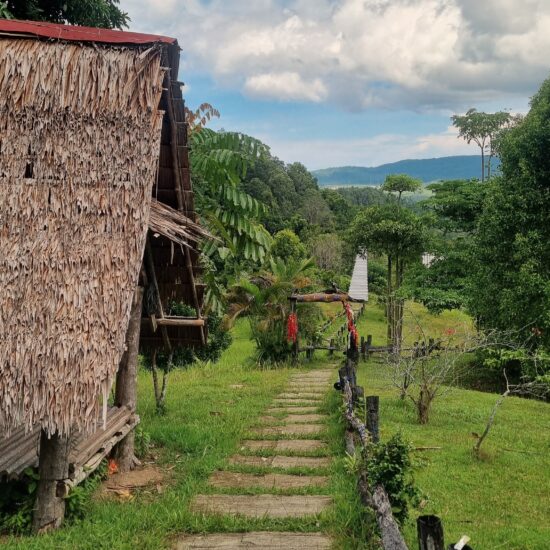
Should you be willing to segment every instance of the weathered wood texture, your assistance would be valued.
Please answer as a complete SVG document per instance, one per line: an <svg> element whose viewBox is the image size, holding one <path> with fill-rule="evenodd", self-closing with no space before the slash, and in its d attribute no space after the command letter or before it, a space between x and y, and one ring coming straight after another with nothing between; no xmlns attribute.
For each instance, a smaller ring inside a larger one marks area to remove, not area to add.
<svg viewBox="0 0 550 550"><path fill-rule="evenodd" d="M81 432L73 435L71 439L71 447L69 455L69 471L68 480L74 484L74 480L82 480L89 472L93 470L92 466L98 462L99 457L103 458L113 448L114 444L128 433L139 422L139 417L125 407L108 409L106 426L100 421L95 432L91 436ZM0 480L11 479L17 479L28 467L38 467L38 459L40 439L40 431L38 427L26 434L23 426L22 427L11 434L9 438L0 439Z"/></svg>
<svg viewBox="0 0 550 550"><path fill-rule="evenodd" d="M60 435L56 433L51 436L42 428L40 438L40 448L39 479L35 504L33 512L32 528L35 533L42 533L59 527L64 519L65 505L64 493L60 492L58 488L58 481L68 478L69 468L69 461L70 441L69 437Z"/></svg>
<svg viewBox="0 0 550 550"><path fill-rule="evenodd" d="M445 550L443 526L440 518L434 515L424 515L417 518L417 533L419 544L419 550Z"/></svg>
<svg viewBox="0 0 550 550"><path fill-rule="evenodd" d="M276 518L302 517L315 516L326 510L332 503L332 498L324 496L283 496L271 495L199 495L194 498L191 507L194 512L213 514L223 514L240 515L252 518L261 518L265 517Z"/></svg>
<svg viewBox="0 0 550 550"><path fill-rule="evenodd" d="M139 343L143 296L144 289L138 286L134 293L131 313L126 338L126 349L121 360L116 380L115 393L115 406L124 407L135 413L137 402L137 383ZM126 472L134 468L137 463L134 450L134 431L132 430L115 446L113 454L120 472Z"/></svg>
<svg viewBox="0 0 550 550"><path fill-rule="evenodd" d="M186 536L176 544L176 550L213 550L217 549L232 550L245 549L268 550L280 549L291 550L329 550L331 546L331 541L329 537L316 533L299 533L267 532L230 533L203 535L194 535Z"/></svg>

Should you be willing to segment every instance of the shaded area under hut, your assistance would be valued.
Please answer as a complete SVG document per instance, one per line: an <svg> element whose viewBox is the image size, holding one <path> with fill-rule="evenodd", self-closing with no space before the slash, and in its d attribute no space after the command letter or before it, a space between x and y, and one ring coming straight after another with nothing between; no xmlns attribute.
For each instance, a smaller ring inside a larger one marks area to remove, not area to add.
<svg viewBox="0 0 550 550"><path fill-rule="evenodd" d="M63 521L65 492L95 468L105 456L114 453L122 470L133 466L133 427L140 421L135 413L138 348L171 351L178 347L204 345L207 335L201 311L204 288L199 282L197 242L209 235L197 224L190 178L185 117L178 72L180 48L174 38L117 31L34 22L0 20L0 285L0 478L16 478L28 466L38 466L40 478L34 522L36 532L56 527ZM197 314L191 318L168 316L172 300L191 305ZM108 398L116 379L112 406Z"/></svg>

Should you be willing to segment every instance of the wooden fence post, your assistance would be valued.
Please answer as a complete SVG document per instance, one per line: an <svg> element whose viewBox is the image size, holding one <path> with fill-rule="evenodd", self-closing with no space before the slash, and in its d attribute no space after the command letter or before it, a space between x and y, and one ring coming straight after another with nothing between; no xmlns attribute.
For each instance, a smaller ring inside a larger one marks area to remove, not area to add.
<svg viewBox="0 0 550 550"><path fill-rule="evenodd" d="M134 294L130 319L126 337L126 350L122 357L116 379L114 404L119 407L125 406L135 413L137 400L137 385L139 342L142 313L142 306L144 290L142 287L137 287ZM120 472L126 472L132 470L137 462L134 449L134 430L130 430L126 437L117 444L112 452Z"/></svg>
<svg viewBox="0 0 550 550"><path fill-rule="evenodd" d="M360 348L361 356L363 360L366 360L365 340L364 336L361 336L360 344Z"/></svg>
<svg viewBox="0 0 550 550"><path fill-rule="evenodd" d="M434 515L424 515L417 518L417 532L419 544L419 550L445 550L444 545L444 536L442 523L439 517Z"/></svg>
<svg viewBox="0 0 550 550"><path fill-rule="evenodd" d="M371 346L372 348L372 335L368 334L370 335L367 335L367 338L365 346L365 358L368 359L369 357L369 350Z"/></svg>
<svg viewBox="0 0 550 550"><path fill-rule="evenodd" d="M379 396L366 396L367 414L367 428L371 436L374 443L379 443Z"/></svg>
<svg viewBox="0 0 550 550"><path fill-rule="evenodd" d="M329 356L333 356L335 344L334 338L333 337L330 341L330 345L329 343L331 349L329 351Z"/></svg>

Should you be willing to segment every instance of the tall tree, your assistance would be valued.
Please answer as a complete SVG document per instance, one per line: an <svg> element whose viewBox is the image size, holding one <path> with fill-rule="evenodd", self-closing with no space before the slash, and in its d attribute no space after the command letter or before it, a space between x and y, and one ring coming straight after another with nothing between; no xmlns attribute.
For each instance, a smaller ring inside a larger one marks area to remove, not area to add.
<svg viewBox="0 0 550 550"><path fill-rule="evenodd" d="M530 337L534 345L550 348L550 229L550 111L550 78L533 98L529 112L521 124L504 132L499 144L499 152L501 160L502 177L494 179L489 188L484 210L480 218L475 258L471 271L471 299L470 308L482 326L504 330L512 329L522 341Z"/></svg>
<svg viewBox="0 0 550 550"><path fill-rule="evenodd" d="M57 23L64 23L113 29L121 29L127 27L130 19L127 13L118 8L119 0L8 0L0 3L0 18L11 18L27 20L47 21Z"/></svg>
<svg viewBox="0 0 550 550"><path fill-rule="evenodd" d="M490 180L491 174L491 162L495 152L494 141L500 131L507 126L513 123L516 119L509 112L503 111L492 113L488 113L477 111L474 107L467 111L465 115L453 115L451 118L452 123L459 131L459 137L465 139L469 145L472 141L480 148L481 154L481 181L485 181L485 157L488 153L487 175Z"/></svg>
<svg viewBox="0 0 550 550"><path fill-rule="evenodd" d="M406 174L389 174L385 179L385 180L381 187L382 190L391 193L397 193L398 197L398 206L401 206L401 200L403 192L416 192L422 188L422 184L421 180L412 177Z"/></svg>
<svg viewBox="0 0 550 550"><path fill-rule="evenodd" d="M403 282L406 265L412 261L418 260L426 245L426 230L421 218L416 215L408 209L400 208L394 205L379 207L371 207L363 210L355 218L351 225L350 233L352 242L357 249L369 250L370 253L384 255L387 261L386 309L388 326L388 345L391 345L395 352L399 352L401 345L404 308L404 303L398 292Z"/></svg>

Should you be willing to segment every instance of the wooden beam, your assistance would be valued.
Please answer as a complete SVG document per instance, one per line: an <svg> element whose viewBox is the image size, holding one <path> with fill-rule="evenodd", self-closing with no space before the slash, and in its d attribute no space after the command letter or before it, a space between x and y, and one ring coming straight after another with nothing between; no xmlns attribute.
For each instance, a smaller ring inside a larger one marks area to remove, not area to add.
<svg viewBox="0 0 550 550"><path fill-rule="evenodd" d="M39 479L35 504L33 514L32 528L35 533L43 533L60 527L64 519L66 502L58 488L58 483L68 477L69 463L70 441L69 437L60 435L56 433L50 436L42 429L40 439L39 472Z"/></svg>
<svg viewBox="0 0 550 550"><path fill-rule="evenodd" d="M298 294L292 294L289 298L289 300L294 301L298 303L320 303L343 302L363 303L363 300L357 300L352 298L346 293L314 293L310 294L306 294L302 295Z"/></svg>
<svg viewBox="0 0 550 550"><path fill-rule="evenodd" d="M134 294L130 318L126 336L126 349L121 360L117 374L115 390L115 406L120 407L126 406L132 412L136 411L137 397L137 383L139 342L141 323L143 294L145 290L141 287L137 287ZM126 472L132 470L138 462L135 456L134 445L134 431L129 431L127 435L116 445L113 455L117 463L120 472Z"/></svg>
<svg viewBox="0 0 550 550"><path fill-rule="evenodd" d="M170 74L167 72L165 76L167 82L166 86L167 90L166 95L166 101L168 117L170 125L170 132L171 136L170 143L172 154L172 165L176 185L175 188L178 206L178 210L187 210L183 195L183 184L180 170L180 166L177 145L177 132L175 115L174 111L173 98Z"/></svg>
<svg viewBox="0 0 550 550"><path fill-rule="evenodd" d="M157 304L156 303L159 317L156 321L157 325L160 319L164 318L164 313L157 280L155 267L149 235L147 234L145 255L146 265L148 272L148 277L155 293ZM161 332L164 344L167 352L173 351L170 341L166 327L161 327ZM152 319L153 327L155 323Z"/></svg>
<svg viewBox="0 0 550 550"><path fill-rule="evenodd" d="M196 318L183 318L169 317L165 317L157 320L158 325L162 327L165 326L198 327L205 327L205 320Z"/></svg>

